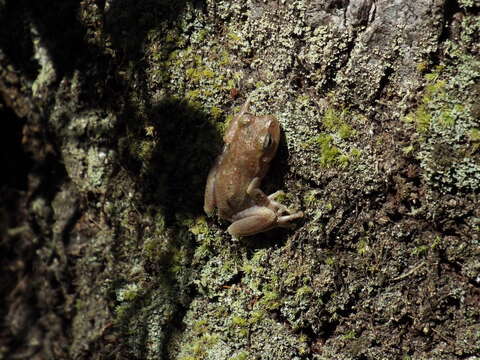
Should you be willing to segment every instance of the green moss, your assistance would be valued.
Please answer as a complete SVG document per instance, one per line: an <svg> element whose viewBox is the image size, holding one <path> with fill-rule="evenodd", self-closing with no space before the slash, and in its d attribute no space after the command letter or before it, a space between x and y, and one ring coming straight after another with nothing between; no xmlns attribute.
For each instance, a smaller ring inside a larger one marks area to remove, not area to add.
<svg viewBox="0 0 480 360"><path fill-rule="evenodd" d="M206 79L212 78L214 75L213 71L212 71L201 66L197 68L190 68L186 69L185 73L187 78L188 79L193 83L199 83L201 80Z"/></svg>
<svg viewBox="0 0 480 360"><path fill-rule="evenodd" d="M469 140L473 143L479 143L480 141L480 129L478 128L471 128L468 135L469 136Z"/></svg>
<svg viewBox="0 0 480 360"><path fill-rule="evenodd" d="M345 139L344 140L349 138L356 134L355 130L353 130L350 126L346 124L342 124L339 128L338 130L338 134L341 139Z"/></svg>
<svg viewBox="0 0 480 360"><path fill-rule="evenodd" d="M422 73L427 70L428 66L428 63L426 62L422 62L417 64L416 68L419 73Z"/></svg>
<svg viewBox="0 0 480 360"><path fill-rule="evenodd" d="M274 291L264 291L263 294L262 298L260 299L259 304L263 307L268 310L273 310L278 309L281 305L280 299L281 300L280 294Z"/></svg>
<svg viewBox="0 0 480 360"><path fill-rule="evenodd" d="M266 314L264 311L259 310L255 310L250 313L250 317L249 322L250 324L254 325L259 323L265 318Z"/></svg>
<svg viewBox="0 0 480 360"><path fill-rule="evenodd" d="M349 165L350 161L350 160L349 156L345 154L341 154L338 158L337 162L338 164L341 168L345 168Z"/></svg>
<svg viewBox="0 0 480 360"><path fill-rule="evenodd" d="M255 269L253 265L247 263L242 266L242 271L244 271L247 275L248 273L248 275L253 273Z"/></svg>
<svg viewBox="0 0 480 360"><path fill-rule="evenodd" d="M458 2L460 7L464 9L473 8L475 5L475 1L473 0L459 0Z"/></svg>
<svg viewBox="0 0 480 360"><path fill-rule="evenodd" d="M303 200L306 206L309 207L315 206L315 205L318 201L319 190L308 190L304 196Z"/></svg>
<svg viewBox="0 0 480 360"><path fill-rule="evenodd" d="M137 311L138 306L137 302L143 300L145 293L143 289L136 284L129 284L117 290L117 300L120 304L115 307L116 320L119 324L123 324L129 321L129 317L133 312Z"/></svg>
<svg viewBox="0 0 480 360"><path fill-rule="evenodd" d="M151 260L155 260L159 257L161 250L161 248L158 240L154 238L149 238L144 241L143 247L143 251L146 257L147 258Z"/></svg>
<svg viewBox="0 0 480 360"><path fill-rule="evenodd" d="M230 65L231 63L230 55L227 50L223 50L221 53L221 57L220 60L219 65L224 66ZM233 85L232 87L234 87Z"/></svg>
<svg viewBox="0 0 480 360"><path fill-rule="evenodd" d="M195 235L207 235L209 232L209 228L205 216L200 216L193 219L189 219L189 218L182 220L182 224L186 226L191 233Z"/></svg>
<svg viewBox="0 0 480 360"><path fill-rule="evenodd" d="M233 315L231 325L235 328L236 332L239 336L244 337L248 336L249 332L249 321L245 318L238 316L234 316Z"/></svg>
<svg viewBox="0 0 480 360"><path fill-rule="evenodd" d="M115 312L116 318L121 320L124 319L129 308L130 307L126 304L120 304L122 305L117 305L115 308Z"/></svg>
<svg viewBox="0 0 480 360"><path fill-rule="evenodd" d="M319 148L318 159L322 167L329 168L335 167L346 168L353 162L360 158L361 150L354 148L347 152L341 149L348 146L346 141L350 139L356 135L356 131L346 122L347 118L352 117L350 113L346 110L339 111L333 108L326 110L322 118L322 124L329 133L323 133L311 139L302 145L307 148L314 147Z"/></svg>
<svg viewBox="0 0 480 360"><path fill-rule="evenodd" d="M440 125L446 128L452 128L455 124L455 117L453 113L454 112L453 110L451 111L447 109L442 111L439 116L438 119Z"/></svg>
<svg viewBox="0 0 480 360"><path fill-rule="evenodd" d="M206 319L202 319L193 323L193 324L192 328L194 333L198 335L204 334L208 329L208 322Z"/></svg>
<svg viewBox="0 0 480 360"><path fill-rule="evenodd" d="M430 248L430 246L428 245L421 245L416 247L412 250L412 254L418 256L423 256L427 254Z"/></svg>
<svg viewBox="0 0 480 360"><path fill-rule="evenodd" d="M353 330L352 330L348 332L341 337L345 340L351 340L356 338L357 336L356 332Z"/></svg>
<svg viewBox="0 0 480 360"><path fill-rule="evenodd" d="M198 42L202 42L206 38L208 34L208 30L204 29L200 30L197 34L196 39Z"/></svg>
<svg viewBox="0 0 480 360"><path fill-rule="evenodd" d="M299 343L297 346L297 351L298 351L300 355L306 355L310 353L309 345L308 340L309 340L308 336L304 334L300 334L300 335L298 338Z"/></svg>
<svg viewBox="0 0 480 360"><path fill-rule="evenodd" d="M356 131L347 123L347 119L351 116L348 110L344 109L340 111L333 108L328 108L325 112L322 119L322 123L328 131L336 133L341 139L345 140L350 138L356 134Z"/></svg>
<svg viewBox="0 0 480 360"><path fill-rule="evenodd" d="M430 112L426 108L425 104L421 104L414 112L411 112L404 117L403 119L406 123L410 123L415 125L416 129L419 133L426 133L430 126L432 116Z"/></svg>
<svg viewBox="0 0 480 360"><path fill-rule="evenodd" d="M185 360L197 360L206 359L208 352L213 346L217 344L220 338L217 334L203 334L195 341L190 345L187 351L187 355L181 357L180 359Z"/></svg>
<svg viewBox="0 0 480 360"><path fill-rule="evenodd" d="M333 257L327 257L325 260L325 264L329 265L330 266L334 265L335 263L335 258Z"/></svg>
<svg viewBox="0 0 480 360"><path fill-rule="evenodd" d="M322 119L322 122L326 129L333 132L337 130L343 123L343 117L345 112L346 114L346 110L339 112L332 108L330 108L326 110Z"/></svg>
<svg viewBox="0 0 480 360"><path fill-rule="evenodd" d="M174 30L169 30L171 31L168 31L164 39L165 39L165 42L172 45L176 44L179 39L179 37L178 33Z"/></svg>
<svg viewBox="0 0 480 360"><path fill-rule="evenodd" d="M437 81L445 67L444 65L436 65L433 71L425 75L424 77L427 81L432 82L433 82Z"/></svg>
<svg viewBox="0 0 480 360"><path fill-rule="evenodd" d="M227 35L228 38L233 42L237 43L241 41L241 37L237 35L237 34L233 32L229 32Z"/></svg>
<svg viewBox="0 0 480 360"><path fill-rule="evenodd" d="M299 300L303 299L307 297L311 294L313 293L313 289L310 287L305 285L297 289L296 294L296 299Z"/></svg>
<svg viewBox="0 0 480 360"><path fill-rule="evenodd" d="M245 360L249 359L249 353L243 351L232 357L231 356L229 360Z"/></svg>
<svg viewBox="0 0 480 360"><path fill-rule="evenodd" d="M435 236L431 245L430 246L432 250L436 249L440 247L441 247L442 243L442 238L439 236Z"/></svg>
<svg viewBox="0 0 480 360"><path fill-rule="evenodd" d="M305 94L301 94L297 97L296 101L300 104L307 107L311 100L310 101L310 96L309 96Z"/></svg>
<svg viewBox="0 0 480 360"><path fill-rule="evenodd" d="M352 160L356 160L360 158L362 153L362 151L360 149L354 148L350 150L350 156Z"/></svg>
<svg viewBox="0 0 480 360"><path fill-rule="evenodd" d="M444 66L437 66L434 71L425 75L424 77L427 82L423 94L421 104L413 111L408 113L403 119L406 123L412 123L420 134L424 134L429 130L432 119L432 110L430 109L432 101L445 92L445 81L439 79L444 68ZM444 121L448 122L450 121L446 116Z"/></svg>
<svg viewBox="0 0 480 360"><path fill-rule="evenodd" d="M367 254L367 253L369 250L368 242L366 238L361 238L357 244L357 250L358 254L363 256L363 255Z"/></svg>
<svg viewBox="0 0 480 360"><path fill-rule="evenodd" d="M333 145L333 137L330 135L322 134L314 139L315 142L320 149L320 162L322 166L327 167L331 167L339 163L339 158L342 154L339 148Z"/></svg>
<svg viewBox="0 0 480 360"><path fill-rule="evenodd" d="M186 92L185 96L187 100L192 101L193 99L193 101L199 98L200 98L201 92L199 89L193 89L195 90L190 90Z"/></svg>
<svg viewBox="0 0 480 360"><path fill-rule="evenodd" d="M182 247L171 247L172 250L170 254L171 258L170 257L170 262L169 271L173 273L174 274L178 274L183 271L184 267L188 262L188 257L189 255L188 250Z"/></svg>
<svg viewBox="0 0 480 360"><path fill-rule="evenodd" d="M212 106L210 110L210 113L213 119L217 120L220 119L223 114L223 110L216 106Z"/></svg>
<svg viewBox="0 0 480 360"><path fill-rule="evenodd" d="M247 319L237 316L233 316L232 319L232 324L239 327L247 327L249 323Z"/></svg>

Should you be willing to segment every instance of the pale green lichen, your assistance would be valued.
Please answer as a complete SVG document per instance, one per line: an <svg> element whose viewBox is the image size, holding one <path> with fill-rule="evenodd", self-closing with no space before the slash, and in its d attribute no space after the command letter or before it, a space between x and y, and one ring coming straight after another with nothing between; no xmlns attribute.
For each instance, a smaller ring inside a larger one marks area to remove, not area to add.
<svg viewBox="0 0 480 360"><path fill-rule="evenodd" d="M141 272L148 278L138 282L143 291L126 291L117 309L117 324L128 334L126 342L134 354L147 343L146 359L156 359L167 354L173 359L292 359L313 357L311 341L327 336L323 354L336 353L336 339L345 344L362 340L358 329L348 329L349 314L355 316L354 307L365 297L386 319L395 319L388 312L391 307L371 295L384 285L387 278L390 252L409 241L396 241L389 249L380 235L371 242L355 228L345 230L342 226L352 224L348 213L364 215L364 229L372 239L377 235L371 213L361 213L361 208L377 200L369 212L376 213L386 200L373 195L353 209L350 199L340 198L346 189L324 190L333 177L351 176L357 190L374 193L385 184L386 178L376 176L377 155L364 145L383 147L384 138L379 136L370 142L364 139L370 135L368 125L376 123L362 111L367 108L385 68L392 65L386 60L372 63L372 81L361 82L353 95L347 94L357 65L353 62L337 63L356 36L351 28L340 32L332 26L310 26L305 22L309 1L280 2L276 13L253 2L216 1L214 12L208 0L202 10L189 3L176 20L159 22L147 35L144 45L148 91L153 105L164 104L156 113L141 116L128 122L128 138L124 147L138 163L141 187L146 187L144 179L152 181L144 195L156 208L168 207L169 213L138 210L125 204L120 218L121 228L136 233L131 214L142 214L137 236L124 236L124 249L139 247L143 264L155 270ZM213 160L212 133L220 135L234 112L247 96L252 99L252 111L259 114L274 114L282 124L289 163L298 178L297 193L308 216L296 237L290 238L287 231L237 243L225 234L226 223L217 224L200 215L205 172L209 165L208 156L193 157L206 146ZM428 178L429 161L436 141L446 134L448 139L461 134L460 140L468 139L467 153L478 149L478 125L468 124L470 107L448 94L454 87L446 76L450 70L444 66L425 76L426 86L418 108L409 114L414 131L421 134L422 145L405 146L400 155L418 155L430 184L434 178ZM171 193L168 181L178 166L179 153L186 157L187 175ZM164 144L172 133L179 137L186 133L179 130L188 129L188 146L180 148ZM425 252L420 243L402 253L423 259L431 254L431 244ZM185 117L177 117L169 111L180 99L187 102ZM131 98L142 114L145 108L140 95ZM184 314L181 326L170 326L179 314ZM286 26L275 26L277 17L289 19ZM116 289L129 289L130 280L112 287ZM308 85L292 86L299 75ZM238 88L239 98L232 98L231 88ZM344 99L356 99L346 110ZM178 193L182 186L190 190L181 197ZM337 88L325 94L334 81ZM197 197L201 201L189 202L190 197ZM387 233L393 240L401 235ZM388 131L378 125L376 132ZM164 199L175 198L165 206ZM461 83L468 78L464 70ZM423 73L428 65L419 67ZM359 37L360 48L365 45Z"/></svg>
<svg viewBox="0 0 480 360"><path fill-rule="evenodd" d="M441 186L443 191L455 191L459 189L477 190L480 185L480 160L473 150L476 146L471 136L479 126L478 120L472 114L470 110L478 100L470 89L480 78L480 62L476 58L463 55L460 58L460 63L453 68L446 66L438 66L434 72L425 75L426 85L421 103L415 111L408 114L404 119L408 123L415 123L416 130L422 135L420 139L420 150L416 157L420 159L426 181L433 186Z"/></svg>

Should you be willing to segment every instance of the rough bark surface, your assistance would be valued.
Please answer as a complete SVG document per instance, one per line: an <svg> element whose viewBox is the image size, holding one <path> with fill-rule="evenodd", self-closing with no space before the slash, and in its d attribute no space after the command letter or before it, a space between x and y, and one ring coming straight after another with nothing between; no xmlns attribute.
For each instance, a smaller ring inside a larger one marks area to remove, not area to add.
<svg viewBox="0 0 480 360"><path fill-rule="evenodd" d="M480 359L480 2L476 0L245 0L98 0L39 2L0 0L0 143L3 168L0 181L0 243L2 278L0 289L0 359L275 359ZM285 190L283 202L306 213L295 229L279 229L236 241L225 232L227 224L202 214L203 191L208 170L220 149L224 126L248 96L255 114L274 114L282 124L283 136L279 152L262 186L266 192Z"/></svg>

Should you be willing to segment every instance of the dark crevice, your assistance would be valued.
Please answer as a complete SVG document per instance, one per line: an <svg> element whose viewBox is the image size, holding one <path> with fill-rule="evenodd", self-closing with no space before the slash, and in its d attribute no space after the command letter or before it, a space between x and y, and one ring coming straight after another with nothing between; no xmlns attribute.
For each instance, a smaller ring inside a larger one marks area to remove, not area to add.
<svg viewBox="0 0 480 360"><path fill-rule="evenodd" d="M318 332L320 336L318 336L322 339L326 340L331 338L334 337L335 332L339 324L339 321L335 320L330 320L332 321L327 321L323 322Z"/></svg>
<svg viewBox="0 0 480 360"><path fill-rule="evenodd" d="M34 80L37 75L39 70L39 66L37 62L34 58L34 53L31 29L29 27L29 23L25 17L25 9L21 1L7 1L3 9L0 4L0 48L21 71L22 75Z"/></svg>
<svg viewBox="0 0 480 360"><path fill-rule="evenodd" d="M24 150L22 143L22 131L25 121L16 116L12 109L8 108L4 105L1 96L0 98L0 161L2 165L2 169L0 179L0 188L7 188L26 191L28 183L28 173L31 168L33 163L31 158Z"/></svg>
<svg viewBox="0 0 480 360"><path fill-rule="evenodd" d="M451 36L451 26L453 22L455 15L462 10L456 0L445 0L443 11L443 25L442 30L439 36L438 42L441 43L450 38Z"/></svg>
<svg viewBox="0 0 480 360"><path fill-rule="evenodd" d="M385 70L379 82L377 90L373 96L373 99L376 100L381 99L384 91L390 82L390 78L394 73L394 71L393 66L388 66Z"/></svg>

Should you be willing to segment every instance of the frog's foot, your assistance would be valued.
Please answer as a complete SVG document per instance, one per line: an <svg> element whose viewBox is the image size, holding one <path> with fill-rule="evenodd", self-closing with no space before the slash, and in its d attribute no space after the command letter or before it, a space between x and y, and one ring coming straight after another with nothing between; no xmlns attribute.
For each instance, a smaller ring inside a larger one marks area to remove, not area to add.
<svg viewBox="0 0 480 360"><path fill-rule="evenodd" d="M284 214L294 215L297 217L292 217L292 219L297 219L295 218L303 217L303 213L299 212L290 209L286 206L274 200L277 197L281 195L285 195L284 191L279 190L269 195L268 198L270 201L270 207L274 208L278 216L280 216ZM302 215L297 215L297 214L301 214Z"/></svg>
<svg viewBox="0 0 480 360"><path fill-rule="evenodd" d="M284 205L282 204L273 200L271 200L269 204L271 209L272 207L273 209L278 216L282 216L281 215L286 213L290 214L293 212Z"/></svg>
<svg viewBox="0 0 480 360"><path fill-rule="evenodd" d="M295 225L290 222L299 218L303 218L303 214L304 215L302 211L300 211L293 213L289 212L289 215L281 216L280 215L277 219L277 226L282 227L290 228L294 226ZM289 211L291 210L286 209Z"/></svg>

